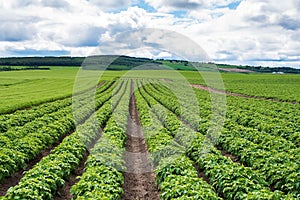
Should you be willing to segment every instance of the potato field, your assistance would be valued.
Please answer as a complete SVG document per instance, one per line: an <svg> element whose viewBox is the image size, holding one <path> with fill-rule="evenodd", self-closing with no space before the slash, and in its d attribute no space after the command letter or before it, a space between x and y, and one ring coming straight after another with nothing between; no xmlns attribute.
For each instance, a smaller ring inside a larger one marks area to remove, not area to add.
<svg viewBox="0 0 300 200"><path fill-rule="evenodd" d="M201 199L206 200L223 199L234 200L238 199L287 200L300 199L300 104L293 99L289 102L253 97L242 95L234 95L206 90L196 87L195 79L188 84L173 79L128 77L101 80L93 92L86 90L80 93L49 100L10 112L6 111L0 115L0 200L57 200L61 199L90 200L120 199L124 200L147 199ZM95 99L92 104L89 99ZM243 92L248 92L244 87Z"/></svg>

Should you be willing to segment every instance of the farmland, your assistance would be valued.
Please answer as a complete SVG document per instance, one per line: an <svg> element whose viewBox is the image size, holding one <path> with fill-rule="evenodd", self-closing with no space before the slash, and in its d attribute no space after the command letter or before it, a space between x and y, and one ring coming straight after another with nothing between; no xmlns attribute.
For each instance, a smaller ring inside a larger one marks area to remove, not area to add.
<svg viewBox="0 0 300 200"><path fill-rule="evenodd" d="M224 93L216 93L193 87L189 84L207 86L204 80L216 77L214 72L205 71L200 73L189 71L161 70L106 71L95 86L86 79L86 84L81 86L78 94L72 94L78 67L50 67L50 71L13 71L0 73L0 195L2 200L19 199L135 199L293 199L300 199L300 75L220 73L226 90L241 95L237 96ZM95 100L94 104L90 103L91 98ZM93 74L92 69L86 72Z"/></svg>

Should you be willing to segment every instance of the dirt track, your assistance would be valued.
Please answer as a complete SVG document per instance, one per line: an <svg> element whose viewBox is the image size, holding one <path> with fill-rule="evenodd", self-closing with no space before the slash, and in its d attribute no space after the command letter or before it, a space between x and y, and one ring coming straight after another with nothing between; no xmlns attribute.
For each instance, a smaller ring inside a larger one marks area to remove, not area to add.
<svg viewBox="0 0 300 200"><path fill-rule="evenodd" d="M201 89L206 91L213 92L219 94L223 94L231 96L242 97L244 98L255 99L268 101L279 102L284 102L292 104L298 104L298 102L290 101L285 101L273 98L269 98L263 97L253 96L242 94L230 92L216 89L212 88L203 85L195 84L190 85L195 88Z"/></svg>
<svg viewBox="0 0 300 200"><path fill-rule="evenodd" d="M130 104L129 108L130 116L128 120L127 131L126 149L125 158L127 170L124 174L125 181L124 186L124 194L121 200L135 200L139 199L152 200L159 200L159 193L155 185L155 175L153 171L149 157L147 148L141 127L139 119L134 96L132 95L130 100Z"/></svg>

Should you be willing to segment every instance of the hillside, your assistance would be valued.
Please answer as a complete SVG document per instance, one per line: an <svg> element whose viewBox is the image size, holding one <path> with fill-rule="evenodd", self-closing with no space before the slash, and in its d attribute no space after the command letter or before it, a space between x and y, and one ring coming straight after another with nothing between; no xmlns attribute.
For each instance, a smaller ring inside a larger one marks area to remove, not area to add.
<svg viewBox="0 0 300 200"><path fill-rule="evenodd" d="M198 65L197 69L203 71L212 71L217 66L219 70L224 72L247 73L257 72L266 73L293 73L300 74L300 69L296 69L288 67L277 67L277 68L249 66L241 66L224 64L204 63L193 63L183 60L155 60L147 58L139 58L126 56L112 55L96 55L98 56L82 57L18 57L0 58L0 71L26 70L39 69L49 69L39 66L62 66L66 67L75 66L83 66L84 69L88 69L95 70L99 69L104 70L131 70L135 68L142 69L154 70L165 69L181 70L190 71L196 71L194 64Z"/></svg>

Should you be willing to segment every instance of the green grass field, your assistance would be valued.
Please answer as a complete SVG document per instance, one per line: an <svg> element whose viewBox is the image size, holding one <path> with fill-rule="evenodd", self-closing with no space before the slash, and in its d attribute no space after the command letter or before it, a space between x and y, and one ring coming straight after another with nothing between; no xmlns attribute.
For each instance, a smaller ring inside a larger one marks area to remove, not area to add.
<svg viewBox="0 0 300 200"><path fill-rule="evenodd" d="M79 68L77 67L49 67L52 69L44 71L37 70L0 72L0 113L8 113L20 109L66 97L71 96L73 91L74 84ZM300 75L256 74L220 73L227 91L255 96L277 99L287 101L295 101L300 102ZM143 71L137 70L129 71L105 71L100 80L110 80L116 77L145 78L178 79L187 80L193 84L205 84L203 77L213 82L217 79L218 74L211 72L180 71L172 70L147 70ZM87 73L93 74L94 70ZM88 84L82 88L88 87Z"/></svg>
<svg viewBox="0 0 300 200"><path fill-rule="evenodd" d="M222 78L226 91L260 97L272 98L285 101L295 101L300 102L300 75L292 74L271 74L255 73L251 74L229 73L221 73ZM204 75L208 77L209 80L213 80L216 74L209 72L203 72L199 73L191 72L180 72L193 84L199 84L206 85L205 81L200 77Z"/></svg>

